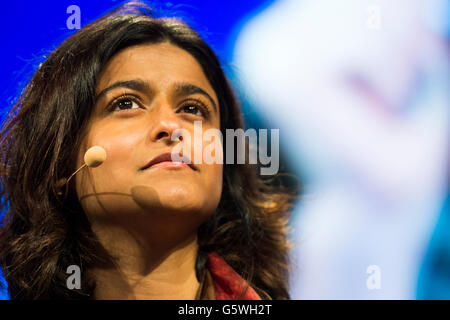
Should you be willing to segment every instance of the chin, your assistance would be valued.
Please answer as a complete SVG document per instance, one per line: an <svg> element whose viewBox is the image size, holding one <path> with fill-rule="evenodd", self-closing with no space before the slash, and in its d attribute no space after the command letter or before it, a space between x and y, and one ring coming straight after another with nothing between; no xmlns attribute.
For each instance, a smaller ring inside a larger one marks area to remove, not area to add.
<svg viewBox="0 0 450 320"><path fill-rule="evenodd" d="M199 191L192 187L188 189L181 187L173 187L165 192L161 192L159 195L160 200L163 207L174 210L172 211L196 212L203 211L206 203L207 196L205 191Z"/></svg>
<svg viewBox="0 0 450 320"><path fill-rule="evenodd" d="M160 181L156 183L136 185L131 188L131 195L135 202L144 210L160 212L162 211L185 212L192 212L196 213L201 212L207 212L215 210L214 204L217 205L220 197L214 197L208 189L195 183L189 183L185 182L177 183L168 183L168 181Z"/></svg>

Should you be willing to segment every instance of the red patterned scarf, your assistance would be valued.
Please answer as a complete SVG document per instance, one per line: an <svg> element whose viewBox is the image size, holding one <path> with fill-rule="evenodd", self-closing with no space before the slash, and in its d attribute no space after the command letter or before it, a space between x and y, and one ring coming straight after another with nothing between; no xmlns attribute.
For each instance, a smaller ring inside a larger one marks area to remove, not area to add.
<svg viewBox="0 0 450 320"><path fill-rule="evenodd" d="M216 253L211 253L208 255L207 266L212 278L217 300L261 300L261 297L256 292L239 274L234 271L232 267L228 265L226 261Z"/></svg>

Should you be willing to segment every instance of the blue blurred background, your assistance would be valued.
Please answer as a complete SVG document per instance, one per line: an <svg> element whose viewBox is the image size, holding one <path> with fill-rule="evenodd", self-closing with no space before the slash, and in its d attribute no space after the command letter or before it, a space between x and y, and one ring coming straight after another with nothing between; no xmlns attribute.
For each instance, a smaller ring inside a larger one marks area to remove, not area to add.
<svg viewBox="0 0 450 320"><path fill-rule="evenodd" d="M291 295L293 299L450 299L450 251L449 158L450 154L449 1L389 0L291 0L197 1L147 1L157 16L179 16L198 32L216 52L240 96L248 128L280 128L281 171L295 173L302 182L302 195L291 220L291 240L296 246L292 259ZM67 7L76 4L81 10L81 28L123 2L103 1L76 1L4 2L0 27L5 47L2 51L0 97L2 118L9 109L37 67L53 49L77 29L69 30ZM5 291L0 298L8 299Z"/></svg>

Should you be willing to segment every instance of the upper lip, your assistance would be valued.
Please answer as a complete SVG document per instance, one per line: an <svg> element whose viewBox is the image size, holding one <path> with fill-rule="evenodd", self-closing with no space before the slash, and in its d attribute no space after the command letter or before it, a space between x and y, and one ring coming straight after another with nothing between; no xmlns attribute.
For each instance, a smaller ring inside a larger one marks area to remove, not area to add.
<svg viewBox="0 0 450 320"><path fill-rule="evenodd" d="M172 158L172 153L168 152L165 152L155 157L148 162L141 170L144 170L150 167L155 164L166 161L173 161ZM179 154L177 154L177 157L181 158L181 162L186 163L191 169L196 170L198 169L191 163L191 162L189 158Z"/></svg>

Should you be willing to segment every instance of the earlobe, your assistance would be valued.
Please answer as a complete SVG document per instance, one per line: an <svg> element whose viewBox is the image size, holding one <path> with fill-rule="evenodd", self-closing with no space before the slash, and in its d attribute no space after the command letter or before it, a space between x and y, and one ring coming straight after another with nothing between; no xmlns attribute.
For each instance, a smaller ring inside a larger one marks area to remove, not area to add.
<svg viewBox="0 0 450 320"><path fill-rule="evenodd" d="M60 196L62 195L62 190L64 186L67 182L67 179L65 178L61 178L63 179L59 179L56 185L57 195Z"/></svg>

